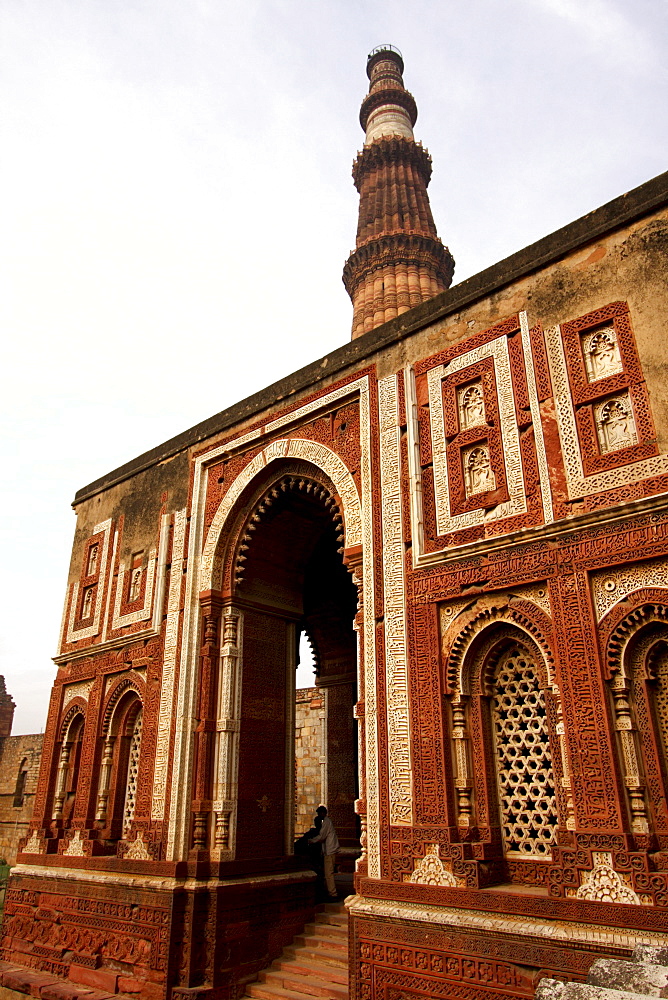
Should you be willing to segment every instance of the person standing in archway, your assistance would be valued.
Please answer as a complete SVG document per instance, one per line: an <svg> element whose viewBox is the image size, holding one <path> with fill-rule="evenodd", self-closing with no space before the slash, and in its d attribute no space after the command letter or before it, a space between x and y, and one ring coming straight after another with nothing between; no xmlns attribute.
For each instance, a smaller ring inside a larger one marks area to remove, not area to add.
<svg viewBox="0 0 668 1000"><path fill-rule="evenodd" d="M322 847L325 883L328 894L331 900L339 899L334 878L334 868L335 856L339 849L339 841L331 819L327 815L327 808L322 804L316 811L316 815L322 822L319 834L310 840L310 844L321 843Z"/></svg>

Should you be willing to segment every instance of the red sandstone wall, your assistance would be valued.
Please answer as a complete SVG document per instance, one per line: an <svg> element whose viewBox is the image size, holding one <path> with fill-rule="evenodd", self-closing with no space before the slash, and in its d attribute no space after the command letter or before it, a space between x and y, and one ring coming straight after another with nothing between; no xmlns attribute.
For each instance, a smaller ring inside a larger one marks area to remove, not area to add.
<svg viewBox="0 0 668 1000"><path fill-rule="evenodd" d="M370 807L367 840L373 871L360 867L357 888L373 905L353 913L357 996L370 1000L398 991L440 996L444 977L474 982L467 998L530 996L540 968L581 979L606 926L659 938L664 933L668 878L668 821L661 811L663 752L640 713L649 677L638 670L635 717L644 742L635 753L649 776L648 792L635 796L635 831L617 734L630 732L619 684L619 652L640 621L662 630L668 615L666 592L668 410L665 385L666 222L655 217L614 232L558 262L425 323L412 334L336 372L338 397L319 405L332 386L325 378L293 402L306 411L276 428L272 406L254 416L260 429L253 436L240 409L237 423L197 448L222 448L209 467L201 530L207 531L235 479L282 436L309 461L318 445L336 453L362 493L362 434L368 434L371 471L365 509L371 527L363 539L369 563L359 616L363 655L372 648L357 709L372 795L360 790L359 814ZM164 808L155 791L160 776L188 756L178 742L192 724L197 769L207 770L204 751L219 719L199 719L172 679L191 667L193 688L204 674L194 660L178 659L184 578L199 568L185 563L185 522L200 515L185 502L189 456L185 451L172 462L142 472L82 502L58 675L45 740L46 769L27 864L115 873L113 887L69 880L54 903L53 878L21 875L8 894L3 956L66 976L73 947L82 968L119 961L107 945L126 934L126 960L147 998L162 991L168 954L174 954L175 982L189 990L221 968L216 953L233 936L250 953L254 931L201 882L188 891L189 922L170 912L171 896L161 899L162 943L145 963L129 913L135 904L134 875L175 877L178 864L193 879L215 877L185 831L184 862L164 863L169 797L183 791L187 819L190 773L183 763L184 785L165 779ZM532 643L536 659L554 666L556 683L548 701L552 734L564 733L574 803L568 803L560 743L554 738L552 758L562 822L550 860L502 858L482 669L488 649L479 639L490 623L507 638ZM250 611L244 635L244 671L242 717L219 720L242 739L240 841L247 846L265 820L277 867L279 825L272 820L286 782L283 757L285 635ZM101 729L123 684L146 699L141 768L133 837L110 858L92 820L101 769ZM52 806L60 744L73 711L87 714L76 810L56 822ZM627 391L634 404L637 440L598 456L593 421L601 401ZM580 336L613 322L625 365L599 382L586 382L578 357ZM141 617L162 513L169 522L157 624ZM465 461L470 448L488 447L493 475L486 489L466 490ZM462 426L459 392L480 382L487 419ZM246 511L227 530L223 586L232 587ZM453 714L460 668L469 664L475 684L466 727ZM121 560L141 551L144 582L136 600L121 580ZM448 905L474 922L482 909L487 922L476 938L467 928L455 934L439 916ZM86 941L80 930L99 905L109 915L112 893L122 927L104 926ZM412 530L408 492L421 473L423 541ZM578 407L571 435L560 437L556 401L571 395ZM585 488L567 490L565 458L583 457ZM573 922L573 947L550 943L553 920ZM352 382L369 379L362 427ZM504 416L496 387L513 385L512 411ZM170 742L157 740L159 712L173 719ZM407 397L406 360L415 364L416 400ZM93 568L87 554L96 537L108 549ZM85 616L83 592L97 587L92 614ZM454 730L471 752L454 760ZM406 554L421 544L424 558L416 569ZM245 847L246 873L257 861L259 851ZM434 905L434 928L415 924ZM541 469L536 443L542 427L546 457ZM606 877L617 895L596 896ZM529 951L530 925L544 944ZM648 664L664 685L663 660ZM616 951L625 955L634 941L630 932ZM521 330L518 311L527 309L530 329ZM349 563L360 556L352 546L343 552ZM201 810L213 808L203 790ZM408 449L408 425L416 438Z"/></svg>

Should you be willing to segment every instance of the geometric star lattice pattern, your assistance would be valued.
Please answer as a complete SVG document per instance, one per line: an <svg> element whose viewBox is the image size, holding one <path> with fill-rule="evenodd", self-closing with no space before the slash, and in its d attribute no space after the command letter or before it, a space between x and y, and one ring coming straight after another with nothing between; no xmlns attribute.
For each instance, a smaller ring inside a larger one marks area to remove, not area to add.
<svg viewBox="0 0 668 1000"><path fill-rule="evenodd" d="M557 824L557 813L552 762L547 725L544 694L540 689L535 665L525 650L516 646L508 651L497 666L494 677L492 708L495 754L503 836L506 851L526 857L550 858L553 839Z"/></svg>
<svg viewBox="0 0 668 1000"><path fill-rule="evenodd" d="M123 835L128 832L134 819L137 791L137 787L143 716L143 712L140 708L135 723L130 746L123 818Z"/></svg>

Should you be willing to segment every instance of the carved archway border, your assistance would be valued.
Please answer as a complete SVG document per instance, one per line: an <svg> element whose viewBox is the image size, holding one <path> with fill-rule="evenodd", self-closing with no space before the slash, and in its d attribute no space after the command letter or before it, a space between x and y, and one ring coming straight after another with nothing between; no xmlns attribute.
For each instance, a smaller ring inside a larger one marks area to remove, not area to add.
<svg viewBox="0 0 668 1000"><path fill-rule="evenodd" d="M343 505L345 532L345 547L352 548L362 545L362 511L360 498L352 475L341 458L324 445L308 439L281 439L273 442L256 455L232 483L216 512L209 528L203 548L199 582L199 591L219 589L221 569L219 550L219 541L225 526L244 490L261 471L272 462L283 459L301 459L320 469L330 478Z"/></svg>
<svg viewBox="0 0 668 1000"><path fill-rule="evenodd" d="M59 730L59 740L64 742L69 734L69 732L76 716L80 714L83 718L84 727L86 722L86 716L87 702L83 699L77 696L70 704L67 711L62 720Z"/></svg>
<svg viewBox="0 0 668 1000"><path fill-rule="evenodd" d="M524 645L535 661L535 665L539 675L539 681L543 689L550 689L552 685L543 650L529 633L514 622L495 622L495 627L491 626L480 634L480 642L471 644L465 668L468 674L470 694L488 696L493 693L494 675L497 665L510 646Z"/></svg>
<svg viewBox="0 0 668 1000"><path fill-rule="evenodd" d="M535 606L526 601L511 602L511 598L505 594L480 599L469 612L467 622L459 630L448 651L445 672L446 688L452 692L456 691L462 694L470 694L468 669L472 647L482 641L485 632L497 625L513 625L535 643L546 666L548 685L554 686L554 658L551 645L552 624L547 616Z"/></svg>
<svg viewBox="0 0 668 1000"><path fill-rule="evenodd" d="M604 661L604 672L606 679L610 680L616 673L624 673L626 666L626 657L629 646L635 639L639 631L652 624L668 626L668 589L658 588L645 588L626 596L620 604L614 606L602 620L600 627L601 631L601 646L605 652Z"/></svg>
<svg viewBox="0 0 668 1000"><path fill-rule="evenodd" d="M129 691L133 691L137 696L143 707L145 703L145 684L141 679L135 676L132 677L126 676L121 678L114 684L105 701L105 705L103 713L103 721L102 732L104 736L107 736L110 730L114 716L120 702L125 694Z"/></svg>
<svg viewBox="0 0 668 1000"><path fill-rule="evenodd" d="M200 596L205 589L216 593L215 561L223 533L229 534L229 517L246 484L275 459L301 458L323 469L337 485L337 492L343 501L346 532L344 562L350 566L361 597L361 585L369 598L359 612L364 641L360 644L360 666L366 686L366 703L369 707L361 742L366 754L360 768L360 803L369 800L367 835L368 864L371 875L380 875L380 848L377 829L378 773L378 739L376 714L376 623L374 617L375 582L373 505L381 493L372 476L371 411L375 404L370 385L376 386L375 369L369 367L306 403L194 458L186 563L178 566L186 570L184 602L180 640L174 639L167 680L163 680L158 740L163 757L156 761L153 789L153 817L160 819L163 802L168 812L165 855L169 861L185 859L189 848L191 787L193 782L197 677L199 668ZM316 441L290 436L307 432L300 422L304 418L328 409L342 398L358 399L360 411L359 489L348 466L333 451ZM214 523L208 522L209 470L219 457L245 454L246 468L231 483L227 493L213 512ZM167 776L171 763L171 791L167 805ZM187 513L184 509L179 527L183 538ZM270 435L281 433L281 438L265 444ZM171 744L170 761L164 759L165 750ZM176 710L173 718L168 708L174 703Z"/></svg>
<svg viewBox="0 0 668 1000"><path fill-rule="evenodd" d="M652 637L653 640L647 652L646 661L646 671L647 679L652 680L656 680L657 676L656 672L658 667L657 658L664 652L664 648L668 643L668 623L666 623L666 628L661 630L657 635Z"/></svg>
<svg viewBox="0 0 668 1000"><path fill-rule="evenodd" d="M329 477L318 467L311 463L307 465L300 459L280 464L258 483L249 483L250 494L246 489L246 497L242 494L236 507L227 521L226 541L224 546L220 546L216 556L214 579L221 583L221 588L232 593L243 577L243 561L252 541L253 532L267 514L275 499L271 494L281 488L284 480L293 480L295 490L300 491L299 483L303 483L308 492L318 491L328 496L319 498L322 505L331 515L333 524L339 529L338 541L345 542L345 520L342 501ZM291 487L284 492L293 492Z"/></svg>
<svg viewBox="0 0 668 1000"><path fill-rule="evenodd" d="M362 553L362 506L355 481L342 459L324 445L307 439L285 439L273 442L254 457L234 479L214 515L203 542L199 576L195 577L199 600L193 595L192 635L197 634L202 613L202 602L208 600L207 593L224 593L223 604L234 600L237 559L250 517L269 491L288 474L307 479L319 491L325 492L335 508L340 541L344 548L344 563ZM239 737L232 730L221 733L214 752L221 763L220 772L227 775L221 785L223 792L212 801L214 831L213 848L224 860L231 860L235 851ZM206 815L198 812L193 819L193 843L206 842ZM235 671L240 677L243 670L242 638L235 643L238 648L231 663L223 663L223 669ZM354 564L349 568L360 592ZM241 685L236 683L229 686L231 691L240 691ZM236 704L232 707L237 719L241 705Z"/></svg>
<svg viewBox="0 0 668 1000"><path fill-rule="evenodd" d="M654 831L664 834L666 828L665 775L657 753L659 749L654 730L652 696L646 683L654 679L654 669L659 648L665 650L668 639L668 590L661 588L644 588L629 594L614 607L602 621L604 632L601 644L604 654L604 671L612 697L612 706L618 732L619 763L625 786L633 833L644 837Z"/></svg>
<svg viewBox="0 0 668 1000"><path fill-rule="evenodd" d="M458 653L450 679L448 698L452 711L452 738L457 777L455 788L458 801L458 825L470 829L472 813L475 809L478 836L488 839L493 828L502 826L495 789L496 761L490 734L486 732L484 701L494 694L494 671L507 651L520 646L532 661L540 689L546 693L546 721L550 747L550 763L555 779L555 807L561 825L568 828L572 817L572 802L564 780L569 773L565 748L559 725L561 716L559 691L554 678L553 659L548 641L525 607L516 607L504 602L505 595L495 595L495 599L483 598L473 607L468 609L470 620L452 643ZM537 617L548 617L539 611Z"/></svg>

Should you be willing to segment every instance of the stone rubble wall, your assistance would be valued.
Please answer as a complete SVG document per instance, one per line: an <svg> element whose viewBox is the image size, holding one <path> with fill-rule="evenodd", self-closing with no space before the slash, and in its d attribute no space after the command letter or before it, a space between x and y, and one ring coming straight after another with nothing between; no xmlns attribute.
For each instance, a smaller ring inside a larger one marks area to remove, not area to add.
<svg viewBox="0 0 668 1000"><path fill-rule="evenodd" d="M536 1000L628 1000L645 996L668 997L668 949L640 944L635 949L630 962L604 958L596 961L591 967L585 983L566 982L550 979L541 979L535 994Z"/></svg>
<svg viewBox="0 0 668 1000"><path fill-rule="evenodd" d="M315 811L327 795L323 785L323 769L321 762L324 735L323 728L326 724L325 713L325 692L315 687L296 690L295 751L295 835L298 836L312 827Z"/></svg>
<svg viewBox="0 0 668 1000"><path fill-rule="evenodd" d="M43 734L30 734L0 738L0 855L11 865L15 864L19 840L27 835L33 807L39 772L43 739ZM18 776L24 768L27 772L20 804L15 805Z"/></svg>

